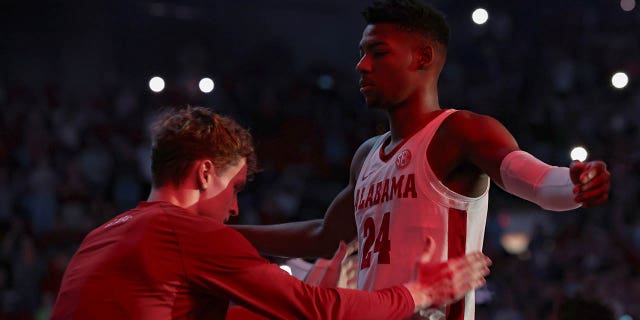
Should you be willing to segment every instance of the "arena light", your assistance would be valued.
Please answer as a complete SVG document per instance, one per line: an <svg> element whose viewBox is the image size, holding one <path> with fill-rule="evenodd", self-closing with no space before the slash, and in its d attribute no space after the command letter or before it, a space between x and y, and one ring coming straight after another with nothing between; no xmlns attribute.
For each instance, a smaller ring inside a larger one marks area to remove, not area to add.
<svg viewBox="0 0 640 320"><path fill-rule="evenodd" d="M158 76L155 76L151 78L148 84L150 89L154 92L158 93L162 91L165 87L165 84L164 79Z"/></svg>
<svg viewBox="0 0 640 320"><path fill-rule="evenodd" d="M624 11L629 12L633 10L636 6L636 1L634 0L621 0L620 2L620 6Z"/></svg>
<svg viewBox="0 0 640 320"><path fill-rule="evenodd" d="M616 72L611 78L611 82L614 87L618 89L622 89L626 87L629 81L629 79L626 73L622 72Z"/></svg>
<svg viewBox="0 0 640 320"><path fill-rule="evenodd" d="M509 253L513 255L519 255L523 254L527 252L530 240L530 236L524 232L510 232L502 234L500 238L500 242L504 249Z"/></svg>
<svg viewBox="0 0 640 320"><path fill-rule="evenodd" d="M489 14L488 11L482 8L478 8L474 10L472 14L472 18L473 22L479 25L481 25L487 22L489 18Z"/></svg>
<svg viewBox="0 0 640 320"><path fill-rule="evenodd" d="M208 93L212 92L215 86L214 81L211 79L207 77L203 78L199 81L199 89L204 93Z"/></svg>
<svg viewBox="0 0 640 320"><path fill-rule="evenodd" d="M320 89L325 90L329 90L333 89L335 82L332 76L327 74L326 74L319 76L316 82L317 85Z"/></svg>
<svg viewBox="0 0 640 320"><path fill-rule="evenodd" d="M292 271L290 266L286 265L280 265L279 268L285 271L291 275L292 275Z"/></svg>
<svg viewBox="0 0 640 320"><path fill-rule="evenodd" d="M575 147L571 150L570 155L572 160L585 161L588 156L588 153L586 149L580 146L576 147Z"/></svg>

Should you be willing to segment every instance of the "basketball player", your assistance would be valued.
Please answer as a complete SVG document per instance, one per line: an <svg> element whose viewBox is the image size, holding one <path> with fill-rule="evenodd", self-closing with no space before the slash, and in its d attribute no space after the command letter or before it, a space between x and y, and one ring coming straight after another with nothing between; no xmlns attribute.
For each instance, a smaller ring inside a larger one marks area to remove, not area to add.
<svg viewBox="0 0 640 320"><path fill-rule="evenodd" d="M360 79L360 90L368 106L386 110L391 131L369 139L360 146L352 159L349 183L335 198L326 212L324 219L271 226L242 226L238 228L262 253L283 256L329 256L341 241L349 242L356 236L360 242L358 289L373 290L408 281L415 273L415 263L426 245L433 246L432 264L482 249L487 209L490 180L506 191L549 210L564 211L601 204L608 199L610 176L603 161L573 162L570 168L551 166L521 150L510 132L494 118L467 111L441 108L438 99L437 81L446 59L449 29L442 13L416 0L378 0L363 12L367 23L360 42L360 59L356 66ZM470 291L461 302L439 309L425 310L426 315L450 319L474 319L474 293Z"/></svg>
<svg viewBox="0 0 640 320"><path fill-rule="evenodd" d="M237 194L255 168L255 157L250 134L231 119L219 116L205 108L189 108L167 112L160 116L153 126L152 164L153 186L148 200L96 228L84 239L65 272L59 294L52 313L52 319L225 319L230 300L264 317L282 319L400 319L410 315L418 308L441 305L460 299L465 292L483 284L489 260L479 252L439 265L437 271L441 276L437 279L420 279L372 292L344 289L320 288L305 284L259 256L256 250L238 232L224 224L230 216L238 214Z"/></svg>

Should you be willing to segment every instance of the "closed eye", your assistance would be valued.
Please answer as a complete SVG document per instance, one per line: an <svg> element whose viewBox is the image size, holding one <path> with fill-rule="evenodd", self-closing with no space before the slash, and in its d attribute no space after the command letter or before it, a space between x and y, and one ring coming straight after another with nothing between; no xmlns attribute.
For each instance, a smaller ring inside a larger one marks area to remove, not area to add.
<svg viewBox="0 0 640 320"><path fill-rule="evenodd" d="M374 57L381 57L388 54L390 52L386 51L374 51L373 54Z"/></svg>

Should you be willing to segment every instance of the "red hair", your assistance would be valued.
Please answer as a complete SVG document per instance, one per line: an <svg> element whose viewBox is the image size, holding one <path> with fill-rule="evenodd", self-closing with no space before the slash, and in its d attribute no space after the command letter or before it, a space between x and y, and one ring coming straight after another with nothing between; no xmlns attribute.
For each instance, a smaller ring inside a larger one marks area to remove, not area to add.
<svg viewBox="0 0 640 320"><path fill-rule="evenodd" d="M256 158L251 134L231 118L219 115L206 108L186 106L186 108L166 110L159 115L151 126L152 144L151 162L152 179L153 186L157 187L165 185L170 182L177 186L185 177L194 160L210 159L216 168L224 170L228 165L237 164L242 158L246 158L249 175L256 172Z"/></svg>

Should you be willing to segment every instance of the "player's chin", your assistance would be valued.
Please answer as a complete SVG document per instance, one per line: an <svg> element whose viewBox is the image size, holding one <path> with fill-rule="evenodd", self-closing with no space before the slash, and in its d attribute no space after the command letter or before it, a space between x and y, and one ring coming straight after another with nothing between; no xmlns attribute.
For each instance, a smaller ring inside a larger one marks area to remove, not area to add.
<svg viewBox="0 0 640 320"><path fill-rule="evenodd" d="M370 109L380 109L382 108L381 104L379 100L372 97L369 97L365 96L365 102Z"/></svg>

